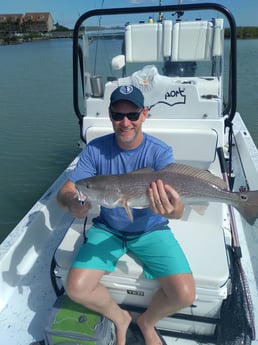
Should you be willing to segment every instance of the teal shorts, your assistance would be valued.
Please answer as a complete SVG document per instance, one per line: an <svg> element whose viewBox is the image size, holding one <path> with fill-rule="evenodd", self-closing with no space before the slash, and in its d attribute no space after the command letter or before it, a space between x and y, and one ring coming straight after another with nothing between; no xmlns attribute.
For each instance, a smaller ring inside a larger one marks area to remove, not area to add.
<svg viewBox="0 0 258 345"><path fill-rule="evenodd" d="M93 225L87 232L87 242L83 244L71 268L83 268L96 269L113 272L117 263L121 256L128 252L132 254L142 265L146 279L156 279L173 274L192 273L187 260L179 244L170 229L157 230L136 235L131 235L124 237L119 234L115 234Z"/></svg>

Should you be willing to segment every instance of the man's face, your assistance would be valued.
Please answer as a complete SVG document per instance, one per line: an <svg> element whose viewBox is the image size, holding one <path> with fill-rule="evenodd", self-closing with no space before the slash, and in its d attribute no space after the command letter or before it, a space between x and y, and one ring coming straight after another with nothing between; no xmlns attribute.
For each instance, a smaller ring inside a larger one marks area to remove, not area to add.
<svg viewBox="0 0 258 345"><path fill-rule="evenodd" d="M143 135L142 130L142 124L145 120L147 115L147 108L142 109L138 108L135 104L127 101L120 101L112 105L110 109L110 117L113 127L114 131L116 135L118 144L123 148L128 148L129 149L137 147L141 143ZM122 114L128 114L128 118L126 115L122 119ZM112 118L112 112L115 115ZM136 121L132 119L138 118Z"/></svg>

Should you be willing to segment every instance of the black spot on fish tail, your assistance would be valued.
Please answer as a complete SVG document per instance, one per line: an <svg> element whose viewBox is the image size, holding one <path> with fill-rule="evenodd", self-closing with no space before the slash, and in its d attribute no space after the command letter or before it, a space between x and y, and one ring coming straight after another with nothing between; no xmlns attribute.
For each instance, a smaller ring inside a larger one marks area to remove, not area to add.
<svg viewBox="0 0 258 345"><path fill-rule="evenodd" d="M240 192L239 195L240 199L239 203L236 207L239 212L247 222L251 225L253 225L258 217L258 191L251 191L247 192Z"/></svg>

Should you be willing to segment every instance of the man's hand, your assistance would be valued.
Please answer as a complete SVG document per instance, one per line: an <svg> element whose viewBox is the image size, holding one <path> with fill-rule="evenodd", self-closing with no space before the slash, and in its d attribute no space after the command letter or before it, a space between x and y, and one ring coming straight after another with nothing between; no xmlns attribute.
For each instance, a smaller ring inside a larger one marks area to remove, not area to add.
<svg viewBox="0 0 258 345"><path fill-rule="evenodd" d="M78 200L78 195L75 188L75 184L71 181L67 181L58 193L57 198L58 201L60 205L69 211L73 217L80 218L84 218L88 215L88 211L91 207L91 203L87 201L82 203L82 202Z"/></svg>
<svg viewBox="0 0 258 345"><path fill-rule="evenodd" d="M163 216L167 218L171 218L178 219L182 217L184 209L184 204L181 202L180 197L176 190L172 186L165 184L163 184L162 180L158 180L151 183L149 190L150 206L154 213L158 213Z"/></svg>
<svg viewBox="0 0 258 345"><path fill-rule="evenodd" d="M80 202L77 197L76 195L73 199L71 199L67 206L68 211L70 212L73 217L80 218L84 218L86 217L91 206L90 202Z"/></svg>

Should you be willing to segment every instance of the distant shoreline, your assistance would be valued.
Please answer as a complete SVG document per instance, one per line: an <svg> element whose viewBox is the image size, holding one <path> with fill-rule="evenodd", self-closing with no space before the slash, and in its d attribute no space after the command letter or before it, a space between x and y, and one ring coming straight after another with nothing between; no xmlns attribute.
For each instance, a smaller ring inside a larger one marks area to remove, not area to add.
<svg viewBox="0 0 258 345"><path fill-rule="evenodd" d="M37 41L44 40L69 38L73 39L73 30L68 30L64 31L55 31L48 33L44 34L40 33L24 34L26 35L20 34L19 34L8 36L0 36L0 45L11 45Z"/></svg>
<svg viewBox="0 0 258 345"><path fill-rule="evenodd" d="M18 44L42 40L56 39L73 38L73 30L66 30L64 31L53 31L47 34L35 33L28 35L22 36L22 34L18 35L6 36L0 36L0 45L7 45ZM258 39L258 27L246 27L239 26L237 29L237 39L241 39L245 40L252 39ZM225 39L228 39L230 34L230 30L226 27L224 35ZM106 28L98 28L98 33L102 30L113 30L114 28ZM92 27L88 28L89 36L91 31L93 32L97 29ZM124 28L116 28L115 29L120 31Z"/></svg>

